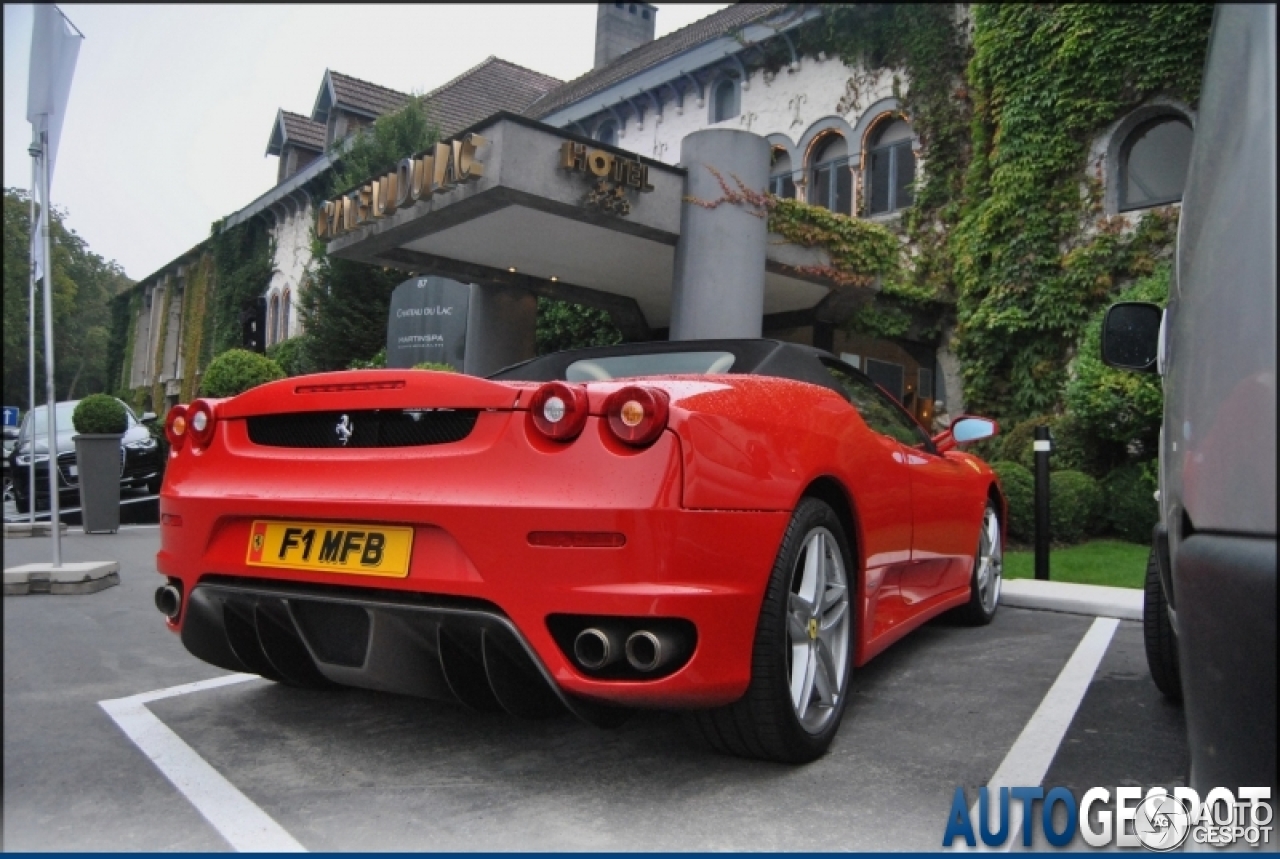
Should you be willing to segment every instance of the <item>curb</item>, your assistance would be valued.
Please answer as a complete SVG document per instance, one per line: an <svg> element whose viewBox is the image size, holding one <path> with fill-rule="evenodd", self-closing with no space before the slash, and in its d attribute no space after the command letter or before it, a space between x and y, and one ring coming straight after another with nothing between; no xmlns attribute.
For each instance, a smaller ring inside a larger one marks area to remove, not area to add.
<svg viewBox="0 0 1280 859"><path fill-rule="evenodd" d="M1144 591L1137 589L1026 579L1005 579L1001 586L1000 604L1012 607L1138 621L1143 619Z"/></svg>
<svg viewBox="0 0 1280 859"><path fill-rule="evenodd" d="M91 594L119 584L119 561L102 562L87 562L65 563L58 567L45 563L28 564L4 570L4 596L38 594Z"/></svg>
<svg viewBox="0 0 1280 859"><path fill-rule="evenodd" d="M47 522L37 522L33 524L29 521L23 522L6 522L4 526L4 537L9 538L47 536L51 535L51 524ZM60 533L67 534L68 527L65 522L60 522Z"/></svg>

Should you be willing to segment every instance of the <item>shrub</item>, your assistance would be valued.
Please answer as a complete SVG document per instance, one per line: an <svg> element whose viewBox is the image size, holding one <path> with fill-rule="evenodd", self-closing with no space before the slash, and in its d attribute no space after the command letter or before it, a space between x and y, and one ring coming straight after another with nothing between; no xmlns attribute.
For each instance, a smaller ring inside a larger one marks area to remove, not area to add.
<svg viewBox="0 0 1280 859"><path fill-rule="evenodd" d="M123 434L128 426L125 406L113 396L99 392L80 400L73 412L72 421L75 432L82 434Z"/></svg>
<svg viewBox="0 0 1280 859"><path fill-rule="evenodd" d="M1007 531L1010 538L1023 542L1030 542L1034 537L1034 480L1031 472L1016 462L1005 460L992 463L991 467L999 477L1008 507Z"/></svg>
<svg viewBox="0 0 1280 859"><path fill-rule="evenodd" d="M273 360L278 364L285 375L291 377L318 372L319 368L315 364L310 352L310 342L305 334L284 340L267 348L267 357Z"/></svg>
<svg viewBox="0 0 1280 859"><path fill-rule="evenodd" d="M412 369L423 370L427 370L443 372L457 372L453 366L447 363L431 362L421 362L414 365Z"/></svg>
<svg viewBox="0 0 1280 859"><path fill-rule="evenodd" d="M240 349L232 349L221 354L212 361L203 376L200 389L202 395L212 397L231 397L262 384L285 377L283 370L276 362L258 353Z"/></svg>
<svg viewBox="0 0 1280 859"><path fill-rule="evenodd" d="M1124 448L1095 437L1084 423L1070 413L1056 416L1040 416L1020 422L1005 436L999 451L1001 459L1016 462L1034 473L1035 464L1034 433L1036 426L1048 425L1052 442L1050 469L1056 471L1082 471L1095 477L1103 476L1124 459Z"/></svg>
<svg viewBox="0 0 1280 859"><path fill-rule="evenodd" d="M1092 434L1123 449L1136 441L1147 450L1154 450L1163 414L1163 402L1160 376L1111 369L1102 363L1100 352L1101 327L1106 308L1101 308L1093 317L1083 333L1073 367L1073 378L1066 387L1065 400L1068 408ZM1170 279L1170 265L1161 264L1151 275L1138 281L1115 296L1114 301L1149 301L1164 305L1167 299Z"/></svg>
<svg viewBox="0 0 1280 859"><path fill-rule="evenodd" d="M354 359L349 364L347 369L355 370L364 369L385 368L387 365L387 359L385 347L376 353L368 360Z"/></svg>
<svg viewBox="0 0 1280 859"><path fill-rule="evenodd" d="M1142 463L1133 463L1112 471L1101 482L1104 518L1109 529L1122 539L1135 543L1146 544L1150 541L1152 530L1159 518L1159 507L1153 496L1158 484L1155 460Z"/></svg>
<svg viewBox="0 0 1280 859"><path fill-rule="evenodd" d="M1041 425L1051 424L1051 416L1041 415L1024 420L1016 424L1003 436L997 436L997 440L1003 438L998 455L998 459L1017 463L1025 469L1032 470L1034 466L1034 456L1033 445L1035 428Z"/></svg>
<svg viewBox="0 0 1280 859"><path fill-rule="evenodd" d="M1073 543L1080 542L1086 536L1097 533L1101 519L1102 495L1096 480L1083 472L1067 470L1052 473L1049 480L1050 498L1050 519L1051 535L1056 542Z"/></svg>

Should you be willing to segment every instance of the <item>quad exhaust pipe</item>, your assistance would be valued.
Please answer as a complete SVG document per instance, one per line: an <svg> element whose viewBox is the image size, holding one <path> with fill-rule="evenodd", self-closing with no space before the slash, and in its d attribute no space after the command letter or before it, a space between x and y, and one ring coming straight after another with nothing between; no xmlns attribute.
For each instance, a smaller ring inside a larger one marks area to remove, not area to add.
<svg viewBox="0 0 1280 859"><path fill-rule="evenodd" d="M575 636L573 650L576 661L583 667L589 670L600 670L624 657L624 647L621 635L615 630L598 627L589 627L584 629Z"/></svg>
<svg viewBox="0 0 1280 859"><path fill-rule="evenodd" d="M666 666L682 657L684 653L684 642L682 637L665 631L642 630L633 633L626 639L625 652L628 663L634 670L643 673L650 673Z"/></svg>
<svg viewBox="0 0 1280 859"><path fill-rule="evenodd" d="M180 591L172 585L163 585L156 590L154 598L157 609L170 620L176 619L181 609L182 600Z"/></svg>

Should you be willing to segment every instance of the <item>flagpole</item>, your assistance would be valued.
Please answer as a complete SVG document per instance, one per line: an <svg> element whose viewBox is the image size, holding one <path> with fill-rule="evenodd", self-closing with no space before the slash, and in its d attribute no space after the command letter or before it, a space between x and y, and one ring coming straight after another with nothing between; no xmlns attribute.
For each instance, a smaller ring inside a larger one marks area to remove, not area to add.
<svg viewBox="0 0 1280 859"><path fill-rule="evenodd" d="M44 331L46 379L45 385L48 408L48 469L50 500L50 514L52 553L52 566L56 568L61 566L60 532L61 524L57 486L57 429L54 378L54 346L52 320L53 262L51 252L49 170L49 140L47 132L41 135L43 155L41 160L42 191L41 221L43 230L44 268Z"/></svg>
<svg viewBox="0 0 1280 859"><path fill-rule="evenodd" d="M36 400L35 359L36 272L35 241L29 241L29 246L32 250L31 268L29 279L29 396L28 425L30 430L28 474L29 484L29 519L33 535L36 515L35 436L35 404ZM36 204L40 150L37 142L33 142L29 150L32 160L32 170L29 229L34 233L32 239L38 238L37 209Z"/></svg>

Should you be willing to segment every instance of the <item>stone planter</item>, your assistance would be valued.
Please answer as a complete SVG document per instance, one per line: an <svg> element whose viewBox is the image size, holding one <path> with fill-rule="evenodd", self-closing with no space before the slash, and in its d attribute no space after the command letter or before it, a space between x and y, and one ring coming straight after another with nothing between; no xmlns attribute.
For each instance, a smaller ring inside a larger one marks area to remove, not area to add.
<svg viewBox="0 0 1280 859"><path fill-rule="evenodd" d="M118 531L120 522L120 479L122 468L121 434L80 434L73 437L76 449L82 521L86 533Z"/></svg>

